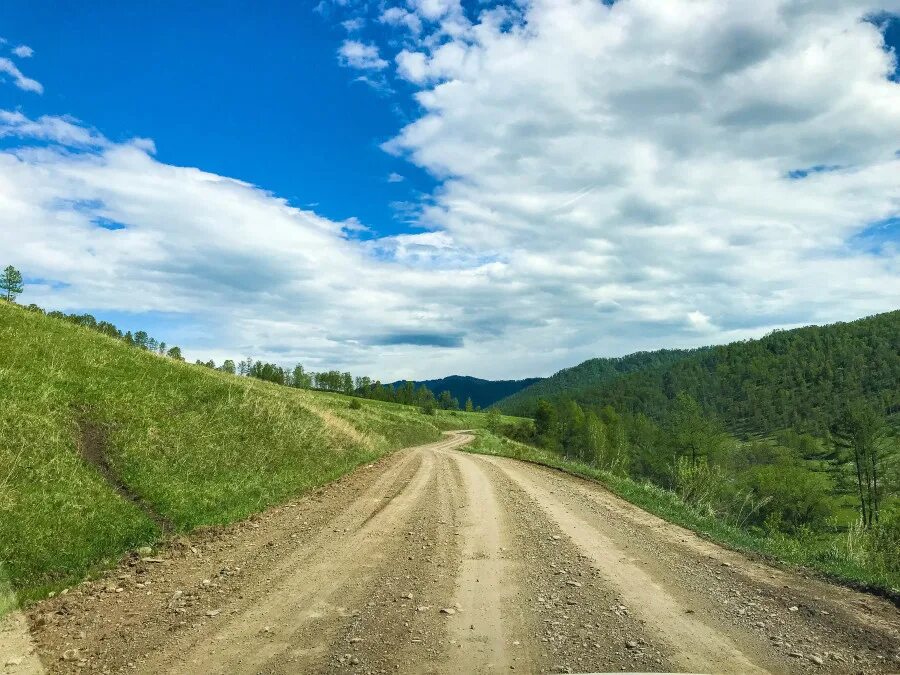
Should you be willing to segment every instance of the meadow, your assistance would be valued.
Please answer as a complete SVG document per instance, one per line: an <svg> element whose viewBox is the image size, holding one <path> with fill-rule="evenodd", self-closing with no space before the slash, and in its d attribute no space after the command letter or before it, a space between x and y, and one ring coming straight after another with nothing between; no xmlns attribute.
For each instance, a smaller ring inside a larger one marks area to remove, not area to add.
<svg viewBox="0 0 900 675"><path fill-rule="evenodd" d="M123 342L55 318L0 301L0 587L4 578L24 603L78 581L96 570L114 564L125 552L198 527L233 522L308 491L399 448L438 440L443 430L484 426L487 415L440 410L427 416L417 408L322 392L293 389L192 365L128 346Z"/></svg>

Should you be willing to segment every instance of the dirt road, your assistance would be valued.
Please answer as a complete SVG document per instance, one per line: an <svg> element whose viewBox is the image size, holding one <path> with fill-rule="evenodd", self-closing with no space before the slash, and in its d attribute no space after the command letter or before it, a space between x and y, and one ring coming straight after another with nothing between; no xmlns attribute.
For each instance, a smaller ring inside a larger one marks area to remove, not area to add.
<svg viewBox="0 0 900 675"><path fill-rule="evenodd" d="M160 552L132 558L113 573L32 608L27 617L42 664L52 672L224 673L395 672L413 673L673 671L694 672L900 672L900 611L886 601L773 568L720 548L621 501L597 485L541 467L458 451L469 438L460 432L439 443L398 452L297 501L230 528L196 534Z"/></svg>

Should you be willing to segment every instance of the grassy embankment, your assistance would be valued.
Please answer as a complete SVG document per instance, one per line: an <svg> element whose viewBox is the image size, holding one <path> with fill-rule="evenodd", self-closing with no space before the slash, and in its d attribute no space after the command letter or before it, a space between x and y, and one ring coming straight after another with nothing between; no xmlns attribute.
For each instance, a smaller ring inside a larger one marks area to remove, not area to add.
<svg viewBox="0 0 900 675"><path fill-rule="evenodd" d="M430 417L411 407L365 400L354 410L347 396L291 389L173 361L132 347L92 331L0 302L0 588L4 577L22 602L35 599L113 563L126 551L158 540L163 535L237 520L309 490L400 447L435 441L445 429L483 426L485 415L439 411ZM0 590L0 612L14 602L8 587Z"/></svg>
<svg viewBox="0 0 900 675"><path fill-rule="evenodd" d="M855 541L852 534L811 534L804 536L792 536L782 533L769 534L736 527L712 515L697 511L681 500L675 493L655 485L600 470L585 464L568 460L554 453L492 434L482 429L476 432L476 441L462 449L475 453L508 457L552 467L600 483L622 498L670 522L680 525L729 548L759 554L773 561L808 568L833 580L890 597L896 602L900 601L900 574L886 569L880 561L868 555L860 533Z"/></svg>

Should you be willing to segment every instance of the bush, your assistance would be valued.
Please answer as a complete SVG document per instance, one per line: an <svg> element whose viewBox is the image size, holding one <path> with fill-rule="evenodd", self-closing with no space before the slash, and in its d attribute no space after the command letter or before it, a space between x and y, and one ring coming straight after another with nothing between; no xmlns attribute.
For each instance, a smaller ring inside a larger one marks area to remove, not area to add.
<svg viewBox="0 0 900 675"><path fill-rule="evenodd" d="M358 410L362 408L362 405L358 399L354 398L350 400L349 407L352 410Z"/></svg>
<svg viewBox="0 0 900 675"><path fill-rule="evenodd" d="M874 566L890 574L900 574L900 510L892 513L882 514L881 521L870 529L867 545L870 561Z"/></svg>
<svg viewBox="0 0 900 675"><path fill-rule="evenodd" d="M832 481L825 475L798 465L753 466L738 477L738 484L755 495L757 499L763 502L753 515L750 522L770 530L781 529L793 531L801 527L821 527L834 510Z"/></svg>
<svg viewBox="0 0 900 675"><path fill-rule="evenodd" d="M724 474L720 467L710 464L704 460L693 461L687 457L679 457L673 468L673 479L675 491L685 503L700 510L712 510L717 503L725 482Z"/></svg>
<svg viewBox="0 0 900 675"><path fill-rule="evenodd" d="M426 399L421 408L421 412L426 415L435 415L435 401L431 399Z"/></svg>

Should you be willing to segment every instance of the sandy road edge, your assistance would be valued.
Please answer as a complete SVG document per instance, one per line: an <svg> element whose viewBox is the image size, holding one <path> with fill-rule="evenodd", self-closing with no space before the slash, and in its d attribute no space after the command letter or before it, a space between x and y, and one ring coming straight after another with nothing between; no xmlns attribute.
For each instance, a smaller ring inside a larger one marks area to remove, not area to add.
<svg viewBox="0 0 900 675"><path fill-rule="evenodd" d="M46 672L37 654L35 645L29 630L25 616L19 610L12 610L0 617L0 675L28 675Z"/></svg>

